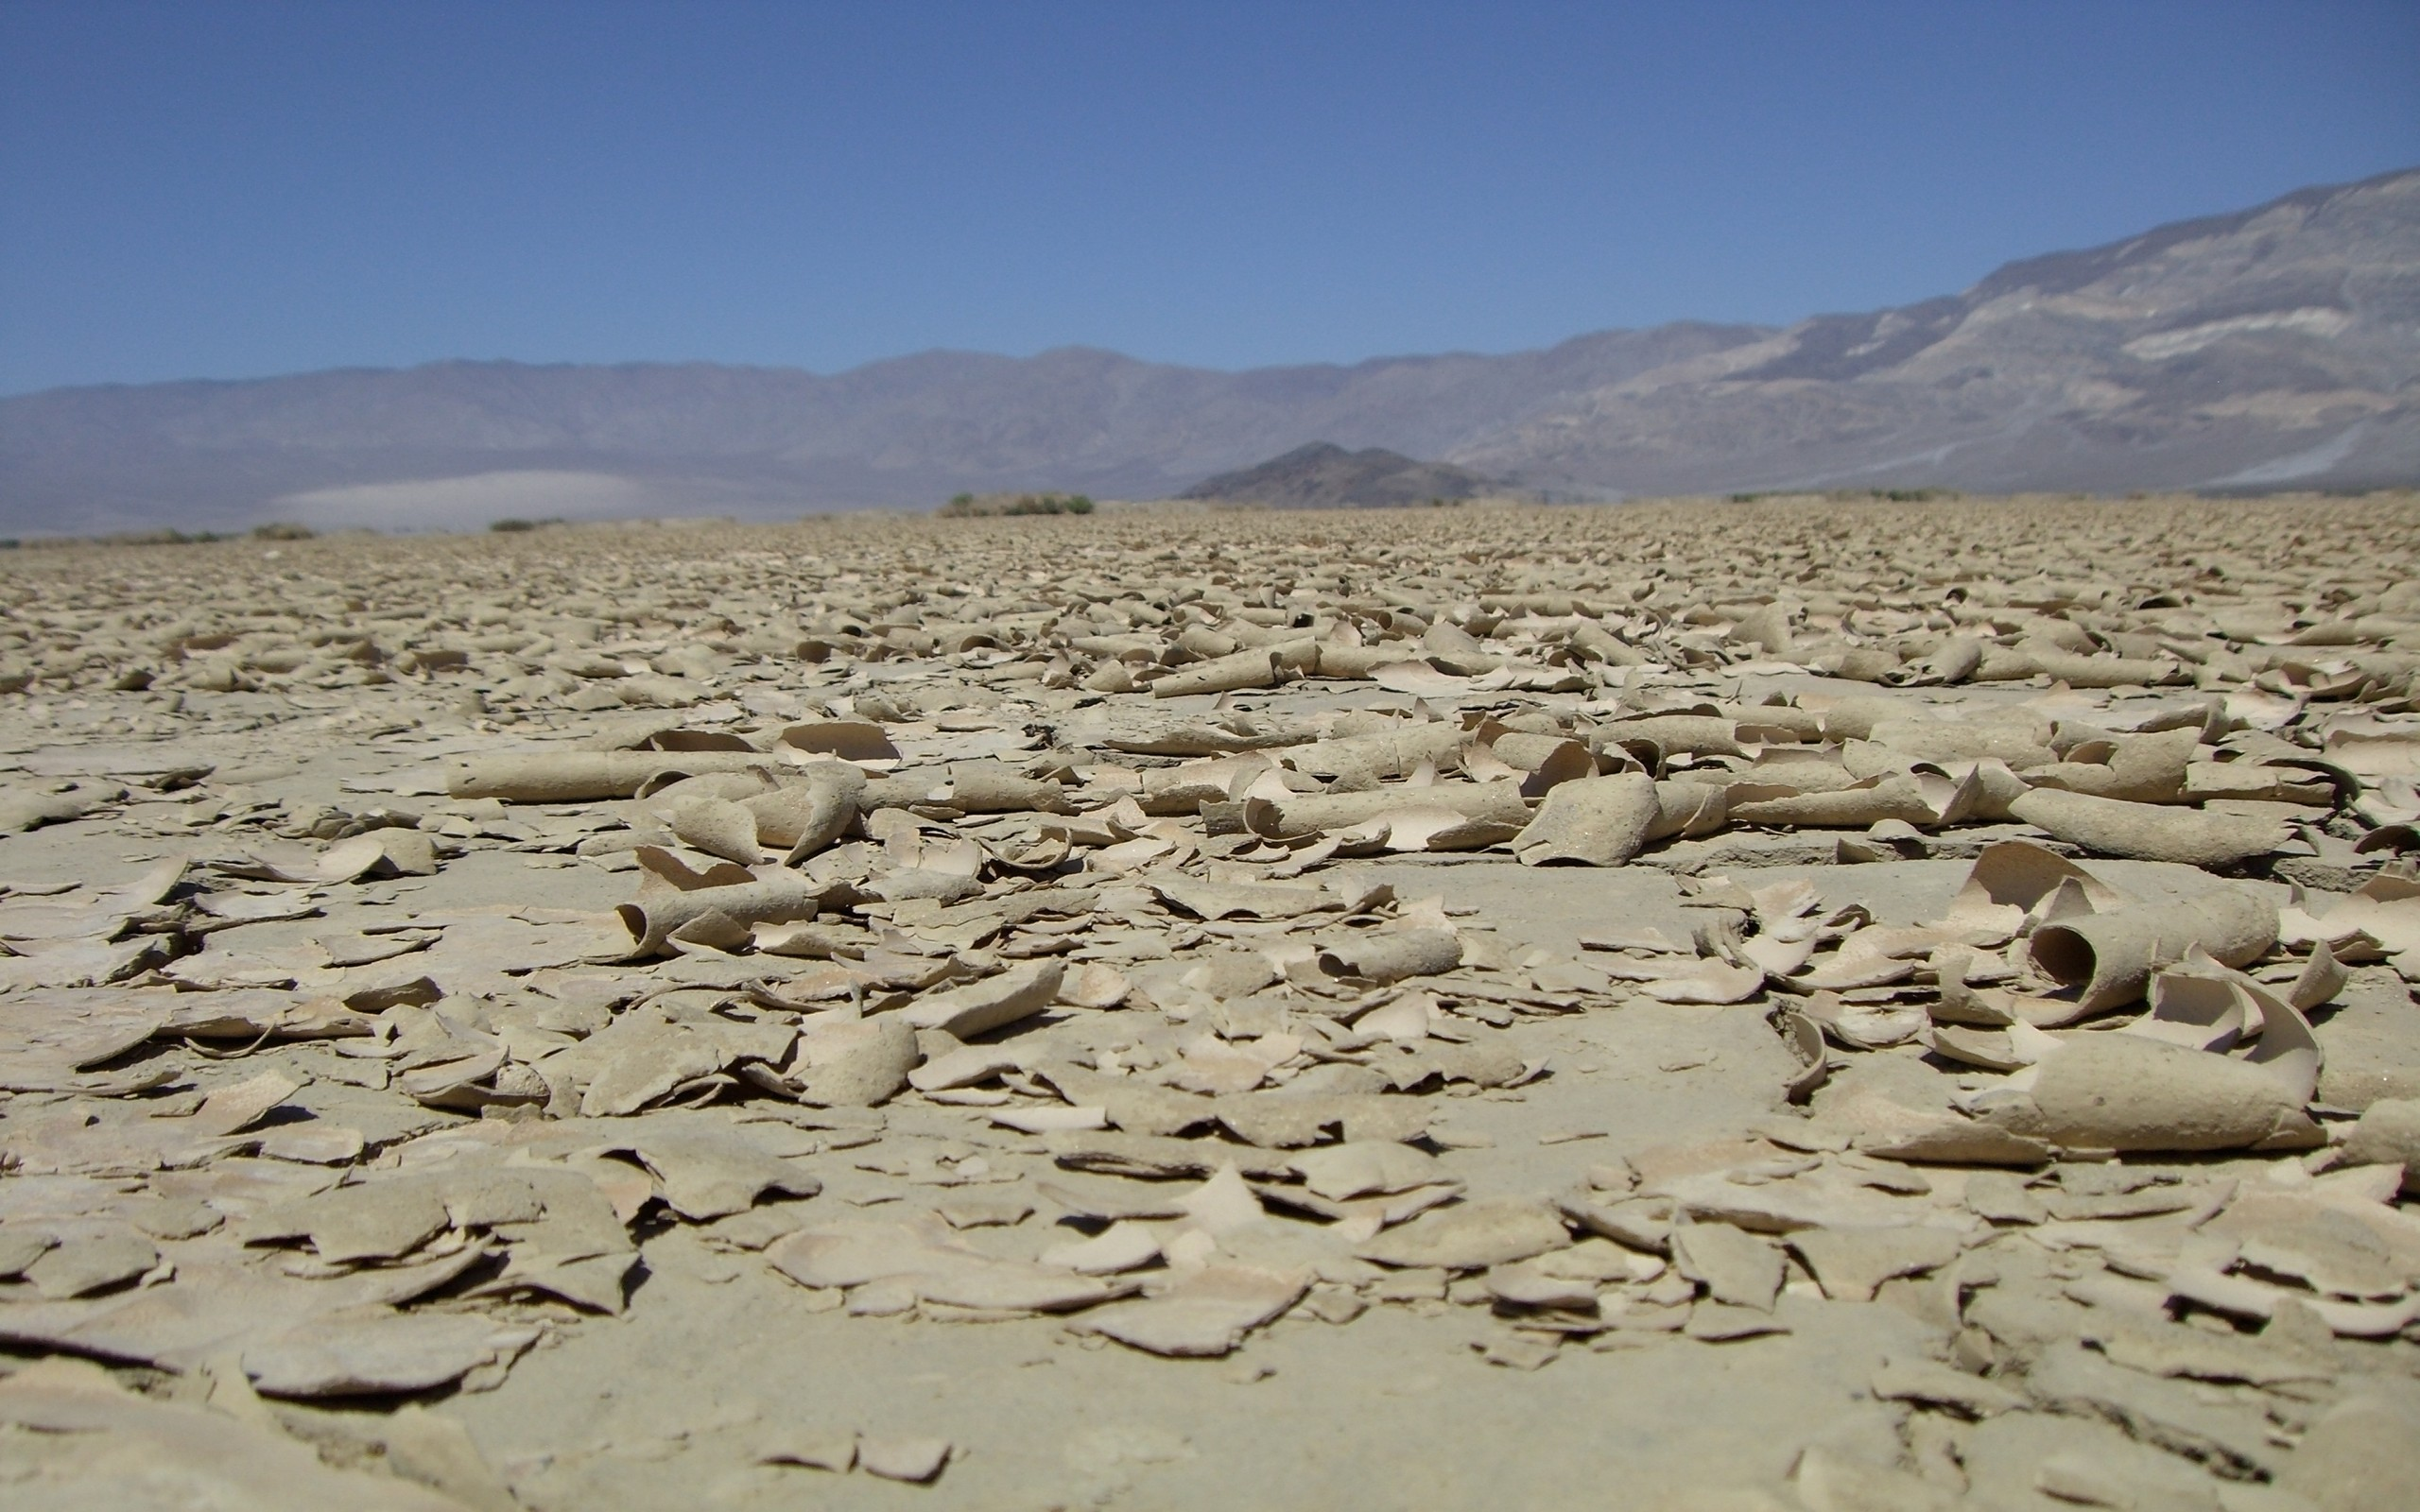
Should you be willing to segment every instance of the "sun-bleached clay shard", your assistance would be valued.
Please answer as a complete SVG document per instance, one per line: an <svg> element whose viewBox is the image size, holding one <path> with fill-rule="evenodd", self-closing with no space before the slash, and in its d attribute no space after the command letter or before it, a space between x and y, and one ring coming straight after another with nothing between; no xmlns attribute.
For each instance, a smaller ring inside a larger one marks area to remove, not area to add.
<svg viewBox="0 0 2420 1512"><path fill-rule="evenodd" d="M367 1512L461 1512L464 1503L414 1481L327 1465L310 1444L285 1435L270 1421L248 1421L230 1414L135 1394L91 1363L58 1356L34 1363L0 1383L0 1422L78 1447L80 1469L103 1487L130 1474L167 1505L243 1505L268 1512L302 1512L337 1505ZM75 1472L54 1462L46 1478L74 1485Z"/></svg>
<svg viewBox="0 0 2420 1512"><path fill-rule="evenodd" d="M2140 905L2048 922L2032 933L2029 953L2031 963L2054 983L2076 989L2075 1005L2080 1014L2107 1010L2142 998L2152 971L2185 958L2191 950L2199 949L2227 967L2241 967L2260 957L2277 941L2277 910L2271 902L2246 889L2222 886L2161 908Z"/></svg>
<svg viewBox="0 0 2420 1512"><path fill-rule="evenodd" d="M2235 978L2235 988L2262 1016L2263 1029L2250 1053L2239 1055L2192 1047L2146 1034L2086 1034L2068 1039L1984 1099L1982 1116L2009 1132L2070 1150L2198 1151L2250 1148L2308 1149L2324 1139L2305 1110L2316 1087L2320 1060L2319 1044L2300 1014L2245 979Z"/></svg>
<svg viewBox="0 0 2420 1512"><path fill-rule="evenodd" d="M2265 817L2189 809L2036 787L2010 804L2011 815L2057 837L2100 854L2207 868L2222 867L2282 850L2290 838L2284 823Z"/></svg>
<svg viewBox="0 0 2420 1512"><path fill-rule="evenodd" d="M538 1338L537 1329L499 1323L472 1314L375 1312L312 1321L249 1345L242 1353L243 1368L254 1387L266 1395L303 1398L381 1395L423 1391L457 1381L476 1368L516 1356Z"/></svg>
<svg viewBox="0 0 2420 1512"><path fill-rule="evenodd" d="M1054 959L1015 966L996 976L925 995L898 1012L902 1022L918 1030L941 1030L962 1040L1011 1024L1044 1011L1056 1000L1064 973L1063 964Z"/></svg>
<svg viewBox="0 0 2420 1512"><path fill-rule="evenodd" d="M726 882L685 887L669 885L643 890L638 899L616 909L632 943L633 954L643 956L671 954L674 936L710 921L735 933L725 936L744 944L750 926L814 919L819 911L825 887L803 874L786 873L766 878Z"/></svg>
<svg viewBox="0 0 2420 1512"><path fill-rule="evenodd" d="M1069 1324L1073 1332L1099 1334L1151 1354L1184 1357L1214 1357L1232 1352L1248 1333L1292 1307L1311 1286L1308 1271L1280 1272L1258 1267L1215 1263L1177 1278L1156 1296L1113 1303L1082 1313Z"/></svg>
<svg viewBox="0 0 2420 1512"><path fill-rule="evenodd" d="M1357 1246L1355 1253L1362 1258L1395 1267L1437 1266L1448 1269L1475 1269L1520 1260L1568 1246L1573 1241L1558 1211L1547 1203L1521 1199L1492 1199L1443 1207Z"/></svg>
<svg viewBox="0 0 2420 1512"><path fill-rule="evenodd" d="M1646 772L1631 771L1564 782L1551 789L1535 816L1512 841L1514 852L1525 866L1567 862L1592 866L1618 866L1631 860L1643 848L1661 813L1656 783Z"/></svg>

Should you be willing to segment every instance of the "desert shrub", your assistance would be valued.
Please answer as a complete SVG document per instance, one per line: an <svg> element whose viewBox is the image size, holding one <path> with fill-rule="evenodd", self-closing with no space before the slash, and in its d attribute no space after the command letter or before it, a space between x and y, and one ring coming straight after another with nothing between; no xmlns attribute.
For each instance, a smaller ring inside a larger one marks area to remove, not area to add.
<svg viewBox="0 0 2420 1512"><path fill-rule="evenodd" d="M209 543L227 539L217 532L204 531L188 533L173 527L121 533L100 538L105 543L128 545L182 545Z"/></svg>
<svg viewBox="0 0 2420 1512"><path fill-rule="evenodd" d="M275 522L256 525L251 532L255 539L266 541L300 541L313 539L316 533L308 526L294 522Z"/></svg>
<svg viewBox="0 0 2420 1512"><path fill-rule="evenodd" d="M981 495L960 492L939 509L940 517L961 518L1073 514L1085 516L1096 509L1095 500L1084 494L1035 493L999 493Z"/></svg>

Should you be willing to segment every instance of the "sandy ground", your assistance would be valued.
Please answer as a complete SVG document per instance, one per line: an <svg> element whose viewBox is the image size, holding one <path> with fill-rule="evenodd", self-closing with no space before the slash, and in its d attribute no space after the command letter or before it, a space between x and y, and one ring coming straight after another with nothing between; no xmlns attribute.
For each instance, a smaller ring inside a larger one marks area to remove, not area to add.
<svg viewBox="0 0 2420 1512"><path fill-rule="evenodd" d="M2382 500L1432 511L544 529L525 534L19 550L0 570L0 1472L10 1506L1042 1507L2365 1508L2420 1505L2420 1228L2400 1184L2420 1137L2417 506Z"/></svg>

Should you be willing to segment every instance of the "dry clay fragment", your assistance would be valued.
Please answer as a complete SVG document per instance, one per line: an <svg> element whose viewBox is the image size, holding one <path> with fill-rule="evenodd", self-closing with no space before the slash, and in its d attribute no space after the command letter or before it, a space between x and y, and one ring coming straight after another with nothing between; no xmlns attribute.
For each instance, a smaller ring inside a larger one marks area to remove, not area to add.
<svg viewBox="0 0 2420 1512"><path fill-rule="evenodd" d="M1629 771L1563 782L1550 789L1538 813L1512 840L1513 850L1523 865L1533 866L1567 861L1593 866L1621 866L1642 850L1661 813L1658 786L1644 771Z"/></svg>
<svg viewBox="0 0 2420 1512"><path fill-rule="evenodd" d="M1200 1357L1225 1355L1238 1346L1246 1333L1284 1313L1308 1290L1312 1277L1308 1270L1279 1272L1254 1266L1211 1265L1184 1277L1157 1297L1115 1303L1088 1312L1069 1325L1074 1332L1104 1335L1147 1352L1168 1356Z"/></svg>
<svg viewBox="0 0 2420 1512"><path fill-rule="evenodd" d="M2034 788L2010 804L2011 815L2057 837L2101 854L2213 868L2276 851L2289 842L2287 827L2273 819L2103 798L2048 788Z"/></svg>
<svg viewBox="0 0 2420 1512"><path fill-rule="evenodd" d="M1987 848L1978 856L1941 925L1980 945L1996 945L2016 935L2030 917L2041 920L2046 910L2077 905L2105 914L2125 905L2126 898L2066 857L2026 841L2005 841Z"/></svg>
<svg viewBox="0 0 2420 1512"><path fill-rule="evenodd" d="M1359 1258L1400 1268L1478 1269L1521 1260L1569 1246L1573 1241L1556 1209L1546 1202L1525 1199L1501 1199L1455 1205L1431 1211L1407 1225L1368 1241L1354 1251Z"/></svg>
<svg viewBox="0 0 2420 1512"><path fill-rule="evenodd" d="M633 939L633 954L643 956L671 954L672 936L714 915L738 928L744 943L747 926L814 919L819 909L823 887L804 874L782 874L769 879L685 888L670 885L644 888L636 901L619 905L615 911Z"/></svg>
<svg viewBox="0 0 2420 1512"><path fill-rule="evenodd" d="M1893 820L1929 828L1945 818L1914 777L1893 775L1831 792L1808 792L1748 801L1731 801L1728 810L1730 820L1743 824L1838 828L1858 828Z"/></svg>
<svg viewBox="0 0 2420 1512"><path fill-rule="evenodd" d="M1246 824L1254 833L1272 839L1290 839L1355 827L1402 810L1444 808L1472 821L1511 826L1516 832L1530 821L1530 812L1517 782L1438 782L1424 786L1396 785L1358 792L1309 795L1283 800L1253 799L1246 803Z"/></svg>
<svg viewBox="0 0 2420 1512"><path fill-rule="evenodd" d="M1716 1302L1770 1313L1784 1281L1787 1269L1782 1252L1768 1240L1722 1223L1692 1223L1673 1229L1670 1241L1673 1262L1682 1276L1700 1284Z"/></svg>
<svg viewBox="0 0 2420 1512"><path fill-rule="evenodd" d="M817 765L804 780L786 781L772 792L741 800L755 818L755 838L763 845L786 849L785 863L792 866L822 851L838 840L857 816L866 783L862 773L855 765L836 763Z"/></svg>
<svg viewBox="0 0 2420 1512"><path fill-rule="evenodd" d="M789 1079L800 1086L800 1101L824 1107L876 1107L905 1088L922 1058L913 1029L894 1014L866 1020L809 1021L796 1046Z"/></svg>
<svg viewBox="0 0 2420 1512"><path fill-rule="evenodd" d="M243 1352L243 1369L257 1390L268 1395L303 1398L389 1394L426 1390L452 1383L476 1368L514 1358L539 1336L536 1328L503 1324L476 1314L382 1311L320 1318L247 1346Z"/></svg>
<svg viewBox="0 0 2420 1512"><path fill-rule="evenodd" d="M1722 1005L1743 1003L1755 996L1765 985L1765 972L1756 967L1736 965L1709 956L1685 973L1667 976L1642 984L1641 989L1646 995L1665 1003Z"/></svg>
<svg viewBox="0 0 2420 1512"><path fill-rule="evenodd" d="M1899 1277L1926 1274L1950 1263L1962 1252L1962 1243L1957 1231L1937 1228L1908 1226L1866 1228L1830 1228L1804 1229L1791 1234L1786 1242L1801 1257L1828 1297L1835 1300L1870 1301L1882 1282Z"/></svg>
<svg viewBox="0 0 2420 1512"><path fill-rule="evenodd" d="M2048 1346L2029 1373L2026 1383L2032 1397L2052 1409L2086 1413L2111 1419L2146 1443L2207 1463L2238 1477L2270 1472L2282 1456L2270 1443L2258 1410L2213 1400L2187 1383L2146 1376L2112 1364L2071 1339Z"/></svg>
<svg viewBox="0 0 2420 1512"><path fill-rule="evenodd" d="M1298 1153L1290 1162L1311 1193L1337 1202L1374 1194L1398 1193L1443 1181L1458 1182L1433 1156L1409 1145L1395 1143L1364 1141L1322 1146Z"/></svg>
<svg viewBox="0 0 2420 1512"><path fill-rule="evenodd" d="M1317 959L1321 970L1332 975L1357 978L1383 985L1414 976L1437 974L1453 970L1461 961L1461 945L1455 932L1445 929L1415 929L1408 930L1373 930L1340 937L1322 949Z"/></svg>
<svg viewBox="0 0 2420 1512"><path fill-rule="evenodd" d="M2309 1429L2277 1477L2278 1489L2329 1512L2420 1505L2420 1416L2408 1400L2383 1395L2358 1394L2334 1405Z"/></svg>
<svg viewBox="0 0 2420 1512"><path fill-rule="evenodd" d="M2106 764L2069 761L2027 770L2024 778L2029 783L2137 802L2169 803L2177 800L2186 791L2188 765L2202 736L2199 729L2190 727L2154 733L2123 737L2116 742Z"/></svg>
<svg viewBox="0 0 2420 1512"><path fill-rule="evenodd" d="M1965 1503L1951 1492L1907 1472L1839 1452L1819 1444L1802 1451L1791 1476L1799 1503L1809 1512L1955 1512ZM1692 1336L1706 1336L1692 1327Z"/></svg>
<svg viewBox="0 0 2420 1512"><path fill-rule="evenodd" d="M911 1484L927 1484L940 1475L954 1448L947 1439L925 1436L903 1437L869 1437L859 1440L856 1449L856 1465L871 1475Z"/></svg>
<svg viewBox="0 0 2420 1512"><path fill-rule="evenodd" d="M158 1247L137 1233L123 1231L68 1238L49 1246L21 1271L24 1276L44 1298L78 1297L134 1280L147 1273L160 1262Z"/></svg>
<svg viewBox="0 0 2420 1512"><path fill-rule="evenodd" d="M925 996L897 1011L897 1019L914 1029L940 1029L964 1040L1043 1012L1057 998L1064 972L1063 963L1053 959L1018 965L997 975Z"/></svg>
<svg viewBox="0 0 2420 1512"><path fill-rule="evenodd" d="M1339 903L1338 896L1320 887L1255 883L1223 883L1171 877L1152 879L1144 884L1162 899L1203 919L1215 921L1232 918L1280 919L1333 908Z"/></svg>
<svg viewBox="0 0 2420 1512"><path fill-rule="evenodd" d="M605 1147L607 1151L629 1150L656 1177L666 1205L686 1220L702 1222L746 1211L767 1191L811 1197L821 1191L821 1179L765 1150L735 1127L712 1122L713 1115L694 1116L669 1127L659 1127L671 1114L658 1114L643 1121L638 1131Z"/></svg>
<svg viewBox="0 0 2420 1512"><path fill-rule="evenodd" d="M1656 782L1657 813L1644 838L1650 842L1677 835L1691 839L1720 831L1728 822L1728 796L1727 787L1681 778L1661 780Z"/></svg>
<svg viewBox="0 0 2420 1512"><path fill-rule="evenodd" d="M190 1119L190 1128L204 1138L218 1138L233 1135L252 1125L302 1088L303 1083L283 1072L272 1070L210 1092Z"/></svg>
<svg viewBox="0 0 2420 1512"><path fill-rule="evenodd" d="M1132 1292L1133 1284L1109 1281L1052 1266L993 1258L958 1245L939 1218L924 1214L909 1222L853 1220L795 1231L767 1248L767 1261L787 1277L809 1287L851 1287L893 1280L904 1281L916 1298L955 1306L991 1310L1060 1311L1084 1307Z"/></svg>
<svg viewBox="0 0 2420 1512"><path fill-rule="evenodd" d="M1992 1108L1990 1120L2012 1132L2074 1150L2202 1151L2260 1146L2273 1141L2310 1143L2306 1108L2317 1072L2316 1044L2295 1012L2272 998L2261 1006L2274 1009L2262 1035L2262 1049L2278 1058L2275 1066L2135 1035L2088 1035L2067 1041L2027 1073L2027 1096Z"/></svg>
<svg viewBox="0 0 2420 1512"><path fill-rule="evenodd" d="M332 1468L309 1446L259 1422L126 1392L97 1365L56 1356L26 1366L0 1384L0 1423L72 1441L88 1452L76 1461L93 1505L125 1505L239 1506L261 1512L462 1512L463 1503L409 1480Z"/></svg>
<svg viewBox="0 0 2420 1512"><path fill-rule="evenodd" d="M856 1462L859 1445L858 1435L852 1430L789 1429L758 1449L756 1463L791 1465L845 1474Z"/></svg>
<svg viewBox="0 0 2420 1512"><path fill-rule="evenodd" d="M2034 967L2061 986L2080 988L2075 1004L2077 1017L2141 1000L2152 971L2184 959L2196 946L2226 967L2239 967L2258 958L2277 941L2278 915L2275 905L2247 889L2223 886L2166 906L2134 906L2108 913L2069 918L2039 928L2031 938L2030 954ZM2036 1026L2055 1026L2036 1017Z"/></svg>
<svg viewBox="0 0 2420 1512"><path fill-rule="evenodd" d="M2402 1191L2407 1194L2420 1194L2420 1099L2381 1099L2369 1105L2346 1138L2342 1152L2346 1162L2357 1164L2398 1164L2404 1167Z"/></svg>
<svg viewBox="0 0 2420 1512"><path fill-rule="evenodd" d="M1292 1174L1288 1157L1282 1151L1212 1141L1162 1137L1120 1131L1064 1131L1045 1134L1046 1145L1059 1164L1070 1169L1149 1178L1210 1175L1223 1165L1232 1164L1245 1177L1272 1179Z"/></svg>
<svg viewBox="0 0 2420 1512"><path fill-rule="evenodd" d="M334 883L356 881L366 876L433 875L440 869L432 837L422 831L389 828L376 830L335 843L320 858L314 868L319 881Z"/></svg>
<svg viewBox="0 0 2420 1512"><path fill-rule="evenodd" d="M2098 656L2064 651L2043 644L2014 647L1987 646L1973 676L1977 681L2016 680L2043 674L2074 688L2109 688L2126 686L2155 686L2185 680L2185 670L2180 663L2153 659Z"/></svg>
<svg viewBox="0 0 2420 1512"><path fill-rule="evenodd" d="M245 1237L251 1243L299 1236L307 1237L320 1261L332 1263L394 1259L417 1248L447 1227L449 1216L441 1182L429 1177L373 1177L265 1211L246 1225Z"/></svg>
<svg viewBox="0 0 2420 1512"><path fill-rule="evenodd" d="M57 791L16 789L0 791L0 833L13 834L27 832L46 824L66 822L80 818L96 807L125 797L126 789L116 785L78 782Z"/></svg>
<svg viewBox="0 0 2420 1512"><path fill-rule="evenodd" d="M755 751L602 751L561 750L457 758L447 762L446 782L449 796L458 799L493 798L510 803L571 803L631 798L679 777L715 773L742 772L768 765L773 758Z"/></svg>
<svg viewBox="0 0 2420 1512"><path fill-rule="evenodd" d="M694 1080L751 1060L777 1066L789 1055L797 1033L786 1023L719 1021L669 1022L645 1009L622 1015L607 1029L546 1060L548 1074L570 1063L594 1068L579 1107L584 1117L618 1116L632 1113Z"/></svg>
<svg viewBox="0 0 2420 1512"><path fill-rule="evenodd" d="M665 816L666 823L676 836L697 850L751 868L764 859L755 813L742 804L719 798L700 795L675 802Z"/></svg>
<svg viewBox="0 0 2420 1512"><path fill-rule="evenodd" d="M1924 1360L1889 1360L1873 1374L1870 1383L1875 1398L1949 1407L1969 1418L1981 1418L2028 1406L2028 1399L2007 1387L1939 1363Z"/></svg>
<svg viewBox="0 0 2420 1512"><path fill-rule="evenodd" d="M1270 687L1279 680L1280 655L1275 649L1255 647L1201 662L1154 679L1150 685L1154 697L1168 697Z"/></svg>

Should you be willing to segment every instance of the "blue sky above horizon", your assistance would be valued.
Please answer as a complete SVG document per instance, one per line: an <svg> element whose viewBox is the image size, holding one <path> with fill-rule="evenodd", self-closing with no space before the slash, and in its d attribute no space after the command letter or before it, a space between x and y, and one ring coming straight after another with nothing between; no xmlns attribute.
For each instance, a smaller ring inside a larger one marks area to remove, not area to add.
<svg viewBox="0 0 2420 1512"><path fill-rule="evenodd" d="M1072 344L1213 368L1542 346L1588 331L1687 318L1776 323L1956 292L2003 263L2420 163L2420 7L2408 0L2081 0L1669 4L1031 4L271 0L0 0L0 391L505 356L530 362L699 360L836 369L936 347L1025 353Z"/></svg>

